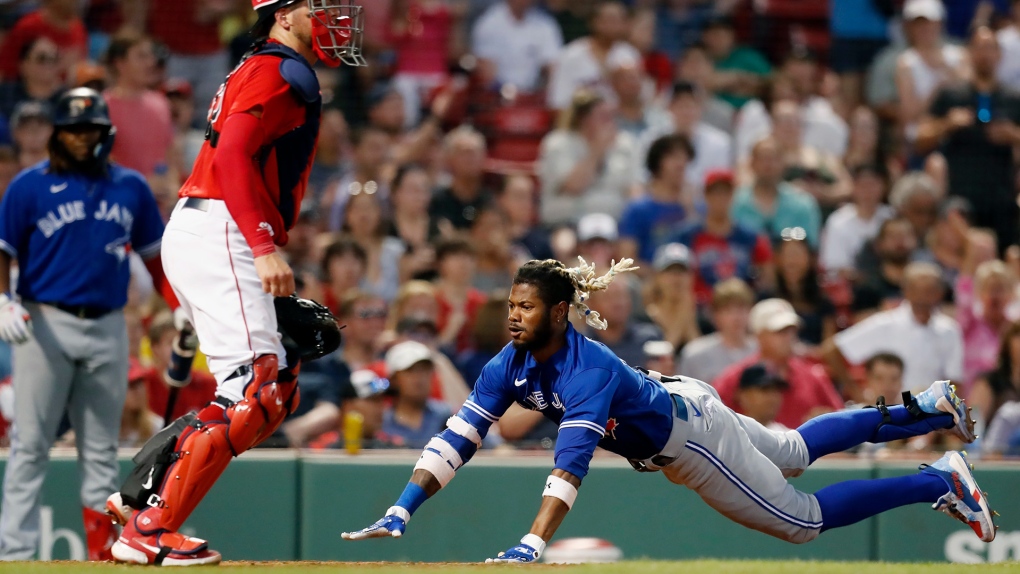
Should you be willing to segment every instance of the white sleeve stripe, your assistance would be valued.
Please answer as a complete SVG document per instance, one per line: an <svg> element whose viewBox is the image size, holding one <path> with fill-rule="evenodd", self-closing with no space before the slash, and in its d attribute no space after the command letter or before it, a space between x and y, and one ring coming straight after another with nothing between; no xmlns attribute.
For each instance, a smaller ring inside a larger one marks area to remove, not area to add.
<svg viewBox="0 0 1020 574"><path fill-rule="evenodd" d="M567 428L585 428L596 432L603 436L605 435L605 429L601 426L589 421L577 420L572 421L567 421L560 424L559 429L560 430Z"/></svg>
<svg viewBox="0 0 1020 574"><path fill-rule="evenodd" d="M0 249L6 252L12 256L12 257L17 258L17 250L12 246L8 243L0 239Z"/></svg>
<svg viewBox="0 0 1020 574"><path fill-rule="evenodd" d="M492 415L472 401L465 401L463 406L468 409L474 412L486 420L493 423L497 422L497 419Z"/></svg>
<svg viewBox="0 0 1020 574"><path fill-rule="evenodd" d="M478 429L462 418L458 416L451 416L447 422L447 427L454 433L471 441L477 446L481 446L482 440Z"/></svg>
<svg viewBox="0 0 1020 574"><path fill-rule="evenodd" d="M155 255L159 254L161 247L161 238L149 245L134 249L138 254L144 258L148 258Z"/></svg>

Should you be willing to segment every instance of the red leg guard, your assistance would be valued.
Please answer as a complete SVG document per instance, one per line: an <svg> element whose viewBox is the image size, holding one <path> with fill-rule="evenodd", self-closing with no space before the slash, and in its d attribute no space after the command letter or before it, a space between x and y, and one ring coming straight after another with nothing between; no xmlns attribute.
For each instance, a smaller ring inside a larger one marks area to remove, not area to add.
<svg viewBox="0 0 1020 574"><path fill-rule="evenodd" d="M88 561L105 561L114 559L110 550L118 537L118 530L105 512L83 507L82 512L86 538Z"/></svg>

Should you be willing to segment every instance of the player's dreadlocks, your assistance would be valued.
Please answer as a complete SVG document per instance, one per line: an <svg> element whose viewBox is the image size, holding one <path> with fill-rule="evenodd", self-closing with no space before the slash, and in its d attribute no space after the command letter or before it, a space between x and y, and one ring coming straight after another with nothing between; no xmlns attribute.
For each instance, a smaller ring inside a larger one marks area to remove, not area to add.
<svg viewBox="0 0 1020 574"><path fill-rule="evenodd" d="M618 274L636 270L632 259L626 258L618 262L613 261L608 272L596 278L595 266L586 262L583 257L578 256L580 266L568 268L561 261L550 259L529 261L519 268L514 278L513 284L530 284L536 287L543 302L550 308L563 300L571 305L588 324L596 329L603 330L607 327L607 322L603 320L598 312L591 309L586 303L592 293L605 290Z"/></svg>

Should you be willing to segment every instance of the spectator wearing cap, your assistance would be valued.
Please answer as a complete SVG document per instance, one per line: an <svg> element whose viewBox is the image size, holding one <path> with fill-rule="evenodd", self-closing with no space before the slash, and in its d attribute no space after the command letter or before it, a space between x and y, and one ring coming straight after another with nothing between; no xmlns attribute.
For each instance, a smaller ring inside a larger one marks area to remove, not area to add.
<svg viewBox="0 0 1020 574"><path fill-rule="evenodd" d="M546 135L541 144L536 169L541 186L541 221L548 226L575 222L581 214L601 212L618 218L628 197L638 183L638 143L630 135L619 131L615 123L611 106L603 97L590 90L580 90L575 94L568 107L561 115L558 129Z"/></svg>
<svg viewBox="0 0 1020 574"><path fill-rule="evenodd" d="M390 140L386 133L377 127L366 126L354 130L350 137L351 150L349 163L343 167L337 180L327 185L322 198L323 206L328 213L328 229L337 231L341 228L346 208L353 191L364 191L373 190L384 198L388 198L389 190L384 172L388 164Z"/></svg>
<svg viewBox="0 0 1020 574"><path fill-rule="evenodd" d="M584 329L588 337L607 346L617 356L633 367L642 365L645 357L644 348L645 343L663 339L663 334L656 325L635 320L633 309L633 291L631 282L619 277L604 290L592 295L592 304L609 324L605 330Z"/></svg>
<svg viewBox="0 0 1020 574"><path fill-rule="evenodd" d="M435 191L429 210L429 214L441 228L445 227L449 230L466 230L470 228L480 209L492 202L492 192L484 186L483 176L486 153L486 143L482 134L470 126L465 125L454 129L444 138L443 147L444 162L450 178L449 185L441 187Z"/></svg>
<svg viewBox="0 0 1020 574"><path fill-rule="evenodd" d="M640 365L651 371L657 372L666 375L670 375L679 373L676 367L676 363L675 358L676 354L675 347L667 341L661 340L652 340L645 343L642 347L642 352L644 356L644 360Z"/></svg>
<svg viewBox="0 0 1020 574"><path fill-rule="evenodd" d="M714 63L715 72L711 81L710 89L726 101L738 109L758 92L763 82L771 73L771 67L766 59L753 48L737 45L734 25L730 17L718 16L706 23L701 39Z"/></svg>
<svg viewBox="0 0 1020 574"><path fill-rule="evenodd" d="M857 255L865 245L876 236L882 223L894 217L895 210L882 202L888 187L888 172L882 164L866 163L854 169L852 173L853 183L850 202L833 212L826 221L822 233L819 263L823 270L831 275L838 275L848 278L853 278Z"/></svg>
<svg viewBox="0 0 1020 574"><path fill-rule="evenodd" d="M341 302L340 311L337 317L340 324L347 326L341 351L343 360L352 371L366 367L376 359L380 339L386 326L387 310L385 301L379 296L362 291L354 291L348 293Z"/></svg>
<svg viewBox="0 0 1020 574"><path fill-rule="evenodd" d="M871 310L886 309L899 303L903 294L903 281L906 269L916 251L917 243L912 227L907 219L895 217L882 223L868 250L862 250L858 255L855 275L854 294L854 309L859 312L865 312Z"/></svg>
<svg viewBox="0 0 1020 574"><path fill-rule="evenodd" d="M1001 52L993 32L986 27L979 27L972 33L968 46L971 73L969 81L950 86L941 87L936 93L926 116L921 120L916 145L921 152L939 148L948 165L949 194L967 199L971 203L973 224L993 229L999 238L1000 251L1017 243L1020 236L1020 208L1017 204L1012 151L1020 142L1020 95L999 85L995 75Z"/></svg>
<svg viewBox="0 0 1020 574"><path fill-rule="evenodd" d="M535 200L535 182L533 177L520 173L510 175L505 178L496 198L497 204L502 211L506 215L511 239L517 247L527 252L532 259L546 259L553 258L549 232L543 225L536 225L537 207Z"/></svg>
<svg viewBox="0 0 1020 574"><path fill-rule="evenodd" d="M643 196L628 203L620 219L619 228L621 236L620 253L622 257L629 257L641 262L650 262L658 248L666 243L693 211L691 192L686 188L685 172L695 154L694 149L687 137L679 134L674 134L661 137L652 142L647 154L645 165L651 177Z"/></svg>
<svg viewBox="0 0 1020 574"><path fill-rule="evenodd" d="M737 190L731 209L731 214L734 220L755 231L765 233L774 241L780 239L782 229L798 227L803 228L812 247L817 247L821 223L821 213L818 203L814 197L793 185L783 180L784 170L780 146L773 138L767 138L758 142L752 149L750 165L753 181Z"/></svg>
<svg viewBox="0 0 1020 574"><path fill-rule="evenodd" d="M547 96L547 106L557 111L570 108L572 99L579 88L592 88L604 98L613 98L605 71L623 63L642 63L641 53L625 41L628 33L628 17L625 5L617 1L603 1L596 5L590 18L590 36L582 37L564 46L553 66Z"/></svg>
<svg viewBox="0 0 1020 574"><path fill-rule="evenodd" d="M710 171L730 168L734 160L732 139L729 134L703 121L704 103L704 96L698 93L699 88L690 82L680 81L674 85L667 113L659 115L659 119L642 135L643 148L647 148L655 137L671 134L679 134L687 138L693 150L686 170L683 175L685 184L697 193L693 199L700 201L705 175Z"/></svg>
<svg viewBox="0 0 1020 574"><path fill-rule="evenodd" d="M34 101L49 104L52 108L59 98L63 85L61 71L59 64L59 53L57 45L46 36L40 36L24 44L18 55L18 72L16 77L9 78L0 85L0 114L8 118L12 116L15 107L21 102Z"/></svg>
<svg viewBox="0 0 1020 574"><path fill-rule="evenodd" d="M454 354L462 352L473 347L472 336L473 325L479 309L486 301L486 296L473 286L477 254L475 246L465 237L456 236L438 241L435 248L438 277L436 281L436 297L439 313L436 321L440 331L439 347L451 349Z"/></svg>
<svg viewBox="0 0 1020 574"><path fill-rule="evenodd" d="M491 5L475 23L471 31L472 53L486 64L494 67L494 78L499 85L509 85L524 93L534 92L542 88L548 78L550 69L557 58L563 45L563 37L554 19L535 6L535 0L502 0Z"/></svg>
<svg viewBox="0 0 1020 574"><path fill-rule="evenodd" d="M725 170L717 170L706 174L704 194L705 214L701 220L689 223L674 236L674 240L687 246L691 251L695 276L695 290L700 304L707 304L711 301L713 288L720 282L733 277L763 289L770 288L773 274L771 244L766 236L736 221L731 217L734 189L734 180L732 172Z"/></svg>
<svg viewBox="0 0 1020 574"><path fill-rule="evenodd" d="M31 12L20 18L11 30L6 34L0 47L0 73L4 80L13 80L18 77L20 56L25 45L42 36L47 38L58 47L59 55L59 68L62 77L72 69L74 64L86 56L88 48L88 35L85 26L78 13L79 3L75 0L41 0L38 10Z"/></svg>
<svg viewBox="0 0 1020 574"><path fill-rule="evenodd" d="M902 395L904 364L902 359L897 354L886 352L880 352L869 358L865 363L865 375L863 393L863 403L867 405L876 404L879 398L884 398L885 403L889 405L902 404Z"/></svg>
<svg viewBox="0 0 1020 574"><path fill-rule="evenodd" d="M750 334L748 327L750 311L755 301L755 294L746 283L736 278L731 278L717 284L713 290L711 304L711 319L716 332L694 339L683 348L680 354L679 373L702 381L711 382L728 366L740 362L757 351L757 342Z"/></svg>
<svg viewBox="0 0 1020 574"><path fill-rule="evenodd" d="M383 414L382 432L391 437L398 437L406 448L422 449L434 435L443 429L452 412L444 402L430 398L431 384L434 372L433 352L425 345L412 341L406 341L393 346L386 354L385 363L389 380L397 395L392 404Z"/></svg>
<svg viewBox="0 0 1020 574"><path fill-rule="evenodd" d="M169 101L171 116L175 131L174 142L174 152L181 162L183 173L190 173L205 141L205 131L194 127L195 117L195 102L193 90L191 85L186 79L174 78L167 81L162 90Z"/></svg>
<svg viewBox="0 0 1020 574"><path fill-rule="evenodd" d="M845 0L830 3L831 13L829 23L832 45L830 53L830 66L839 76L841 88L841 97L849 109L853 109L860 103L863 85L863 76L877 55L888 42L888 14L882 12L878 4L872 0Z"/></svg>
<svg viewBox="0 0 1020 574"><path fill-rule="evenodd" d="M920 391L936 380L963 380L963 341L960 327L955 320L939 310L944 294L944 285L937 266L927 263L915 262L907 266L903 280L904 302L895 308L880 312L829 339L823 347L823 355L836 381L845 389L852 390L847 365L859 365L877 353L883 351L897 354L904 362L903 390Z"/></svg>
<svg viewBox="0 0 1020 574"><path fill-rule="evenodd" d="M339 423L343 432L344 423L348 417L359 415L361 419L361 448L376 449L397 446L382 430L387 397L393 393L388 379L380 376L372 370L363 369L351 373L349 377L340 380L340 410ZM334 433L339 440L332 441L331 448L342 448L346 446L347 438L344 432Z"/></svg>
<svg viewBox="0 0 1020 574"><path fill-rule="evenodd" d="M784 432L790 429L775 420L783 406L784 392L789 389L789 385L784 379L769 371L764 364L756 363L743 369L739 376L737 390L734 397L734 401L740 413L756 421L770 430Z"/></svg>
<svg viewBox="0 0 1020 574"><path fill-rule="evenodd" d="M111 72L113 84L103 95L109 105L111 119L117 130L112 156L120 165L136 170L146 176L151 176L161 167L178 168L178 161L173 152L175 134L169 101L165 95L148 87L158 83L159 74L153 41L149 37L130 32L125 32L113 38L106 55L106 62Z"/></svg>
<svg viewBox="0 0 1020 574"><path fill-rule="evenodd" d="M678 243L667 243L656 252L652 264L654 273L646 283L643 298L646 313L663 334L662 338L678 349L701 335L698 323L697 306L694 291L694 280L691 270L690 252L686 246Z"/></svg>
<svg viewBox="0 0 1020 574"><path fill-rule="evenodd" d="M613 260L619 258L619 232L616 220L610 215L603 213L593 213L583 216L579 221L576 229L577 249L577 254L598 268L608 268Z"/></svg>
<svg viewBox="0 0 1020 574"><path fill-rule="evenodd" d="M758 303L751 309L750 326L758 341L759 351L724 370L712 384L717 390L724 404L741 413L736 397L740 384L741 373L749 366L760 363L771 373L783 379L789 386L782 392L783 400L775 421L788 428L796 428L809 419L820 414L842 409L843 402L822 366L808 361L794 354L800 319L791 304L781 299L768 299Z"/></svg>
<svg viewBox="0 0 1020 574"><path fill-rule="evenodd" d="M475 347L459 354L455 359L455 364L467 385L473 387L481 373L484 366L504 348L511 340L507 324L507 298L506 293L500 293L489 297L478 309L472 333Z"/></svg>
<svg viewBox="0 0 1020 574"><path fill-rule="evenodd" d="M694 86L694 95L700 100L703 122L729 135L733 130L736 111L733 105L718 96L708 88L713 77L713 63L704 44L699 41L685 48L677 62L676 71L676 78L678 82L687 82Z"/></svg>
<svg viewBox="0 0 1020 574"><path fill-rule="evenodd" d="M149 409L161 416L165 413L170 390L166 382L165 374L170 363L173 346L177 333L171 312L165 311L154 315L146 332L151 354L151 362L145 373L145 380ZM169 419L174 420L189 412L200 410L215 398L217 384L215 378L208 372L193 368L190 374L191 382L177 391L177 399Z"/></svg>
<svg viewBox="0 0 1020 574"><path fill-rule="evenodd" d="M150 438L164 426L164 420L150 408L146 390L146 369L137 360L132 358L128 370L127 386L128 388L121 417L119 447L133 449L141 447Z"/></svg>
<svg viewBox="0 0 1020 574"><path fill-rule="evenodd" d="M26 169L49 158L48 146L53 130L51 111L48 105L33 101L26 101L16 106L10 120L10 128L20 168Z"/></svg>

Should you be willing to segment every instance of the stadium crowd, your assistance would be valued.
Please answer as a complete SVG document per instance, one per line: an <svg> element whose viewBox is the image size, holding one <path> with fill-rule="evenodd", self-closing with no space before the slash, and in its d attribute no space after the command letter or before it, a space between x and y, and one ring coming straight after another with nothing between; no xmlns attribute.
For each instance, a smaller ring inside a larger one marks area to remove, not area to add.
<svg viewBox="0 0 1020 574"><path fill-rule="evenodd" d="M768 0L373 0L365 3L367 68L320 69L325 106L310 190L285 252L298 277L299 295L325 303L345 326L342 349L301 369L301 405L270 444L278 447L421 448L461 405L484 364L507 343L506 298L516 267L530 259L588 260L604 270L614 258L631 257L642 267L638 277L622 277L590 301L609 323L605 331L574 325L633 365L709 380L729 406L775 428L793 428L821 412L901 401L901 393L951 378L975 411L984 456L1020 454L1020 178L1020 0ZM68 87L89 86L104 91L118 132L113 159L145 175L166 218L205 138L205 109L248 44L249 0L0 0L0 191L21 170L46 158L51 103ZM123 447L138 447L162 426L168 391L163 379L176 329L139 259L127 310L132 359L121 431ZM487 440L490 447L551 448L558 429L535 412L514 406ZM174 417L210 401L216 383L199 363L176 405ZM0 414L10 421L10 385L0 385ZM883 450L933 449L929 438ZM10 359L0 360L0 375L10 374Z"/></svg>

